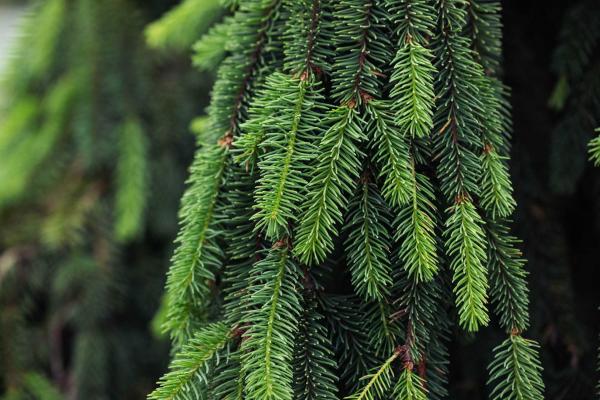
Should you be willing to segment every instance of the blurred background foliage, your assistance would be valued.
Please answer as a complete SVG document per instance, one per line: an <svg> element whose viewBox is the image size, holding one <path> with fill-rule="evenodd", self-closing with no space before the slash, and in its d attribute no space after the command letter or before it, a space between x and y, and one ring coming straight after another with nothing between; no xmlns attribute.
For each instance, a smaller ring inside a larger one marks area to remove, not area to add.
<svg viewBox="0 0 600 400"><path fill-rule="evenodd" d="M177 209L195 142L189 132L190 122L206 105L212 77L192 70L189 47L221 13L217 1L188 1L176 10L177 1L115 0L49 0L29 2L18 41L2 80L0 95L0 389L6 399L142 399L153 387L156 377L166 368L168 345L152 334L151 321L161 301L164 276L177 226ZM147 24L165 14L164 18L145 29Z"/></svg>
<svg viewBox="0 0 600 400"><path fill-rule="evenodd" d="M157 335L164 275L175 235L179 200L194 147L193 131L200 134L203 126L202 111L207 102L213 71L227 49L228 11L215 0L49 0L32 1L0 0L0 5L28 4L22 33L0 89L0 395L4 399L142 399L153 388L155 380L166 368L169 346ZM593 399L597 377L595 370L599 317L600 170L587 161L587 144L600 124L600 9L597 0L539 2L504 0L504 80L512 89L514 128L512 171L519 206L514 230L522 239L530 274L532 324L531 335L541 342L548 399ZM500 341L501 330L491 326L475 339L462 337L452 344L451 399L485 399L486 369L491 347Z"/></svg>

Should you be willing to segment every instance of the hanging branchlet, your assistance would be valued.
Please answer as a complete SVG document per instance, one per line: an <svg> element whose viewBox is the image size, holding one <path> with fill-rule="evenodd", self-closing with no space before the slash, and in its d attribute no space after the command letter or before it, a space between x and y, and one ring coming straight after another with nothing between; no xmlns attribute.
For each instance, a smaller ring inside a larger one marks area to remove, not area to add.
<svg viewBox="0 0 600 400"><path fill-rule="evenodd" d="M293 75L300 76L302 80L312 80L319 75L330 72L329 61L333 50L329 47L332 42L331 30L327 23L327 16L330 12L328 2L321 0L284 0L284 6L290 17L283 37L285 56L284 69Z"/></svg>
<svg viewBox="0 0 600 400"><path fill-rule="evenodd" d="M483 69L473 58L469 39L460 34L465 23L465 12L460 1L451 1L439 0L437 4L438 14L438 33L432 44L436 58L436 68L439 72L436 83L437 109L434 116L436 157L439 157L438 173L442 191L451 202L455 196L466 194L474 195L479 193L478 181L481 174L479 161L477 156L478 150L482 148L482 142L479 134L480 122L485 116L484 108L479 97L478 83L483 75Z"/></svg>
<svg viewBox="0 0 600 400"><path fill-rule="evenodd" d="M477 331L480 326L485 326L490 322L487 309L488 293L488 284L486 264L487 260L487 244L482 226L483 222L471 200L465 197L459 197L454 205L449 211L450 216L447 221L445 229L447 253L451 260L450 266L453 271L453 280L460 325L468 331Z"/></svg>
<svg viewBox="0 0 600 400"><path fill-rule="evenodd" d="M435 228L436 224L436 214L434 190L427 176L416 172L414 162L411 162L411 193L411 202L400 209L393 226L399 227L396 233L396 240L401 243L399 252L399 256L404 269L408 271L409 277L416 282L431 281L438 270L438 260Z"/></svg>
<svg viewBox="0 0 600 400"><path fill-rule="evenodd" d="M352 4L350 8L345 2L340 2L334 9L333 16L343 21L360 19L365 24L361 26L337 24L336 38L338 51L333 65L334 98L342 104L331 112L326 125L330 127L325 133L320 143L311 181L308 187L307 203L303 210L300 224L296 234L297 238L296 252L302 262L310 264L321 262L333 249L333 238L339 233L336 225L342 222L343 214L341 210L346 209L358 179L364 154L358 146L368 138L365 132L368 123L364 116L362 104L367 103L378 93L380 85L377 79L380 70L376 63L386 60L387 50L377 41L384 40L385 35L378 35L372 21L377 12L373 3L369 2L360 5Z"/></svg>
<svg viewBox="0 0 600 400"><path fill-rule="evenodd" d="M500 345L494 349L495 356L489 368L489 383L495 385L490 397L492 400L512 400L523 399L540 400L544 398L543 395L544 385L541 378L541 372L542 368L539 361L538 346L535 342L522 338L516 331Z"/></svg>
<svg viewBox="0 0 600 400"><path fill-rule="evenodd" d="M501 6L500 1L467 0L468 20L466 28L472 42L476 59L484 68L487 76L497 76L501 73L502 43L502 24L500 16Z"/></svg>
<svg viewBox="0 0 600 400"><path fill-rule="evenodd" d="M369 172L365 170L354 198L350 204L345 226L348 236L345 242L345 246L348 262L352 276L352 282L357 294L367 300L373 300L382 301L387 297L391 283L391 267L389 257L391 238L389 232L390 221L384 201L377 191L376 185L370 182L371 178Z"/></svg>
<svg viewBox="0 0 600 400"><path fill-rule="evenodd" d="M434 81L435 69L433 65L433 55L429 48L429 39L433 34L435 22L433 17L434 11L429 2L420 0L402 1L394 1L388 0L387 4L395 26L395 32L398 42L398 50L392 63L393 69L391 77L392 88L390 94L395 115L395 122L403 136L420 138L428 136L433 128L434 90Z"/></svg>
<svg viewBox="0 0 600 400"><path fill-rule="evenodd" d="M489 245L488 252L488 263L490 275L490 294L495 307L495 313L499 316L501 326L508 332L515 330L521 332L527 329L529 322L528 307L529 301L528 297L529 293L526 280L527 272L524 268L525 263L517 246L519 241L511 235L505 223L488 220L486 224L486 232Z"/></svg>
<svg viewBox="0 0 600 400"><path fill-rule="evenodd" d="M326 125L331 127L324 133L320 143L314 168L311 173L312 178L307 187L308 193L298 227L295 233L296 240L295 251L301 262L311 265L322 262L333 249L334 245L334 238L339 233L336 225L342 222L343 215L342 210L347 207L346 196L354 191L360 171L362 153L356 144L364 138L364 134L360 128L363 123L357 110L353 107L347 105L338 108L329 114Z"/></svg>
<svg viewBox="0 0 600 400"><path fill-rule="evenodd" d="M410 368L406 367L402 372L398 381L396 384L392 398L396 400L425 400L428 398L426 389L425 388L425 381L416 373Z"/></svg>
<svg viewBox="0 0 600 400"><path fill-rule="evenodd" d="M250 120L249 123L259 125L256 129L245 134L242 139L250 135L253 147L257 137L264 136L259 145L260 151L258 166L260 176L255 194L256 202L256 213L252 218L256 223L256 229L264 231L267 239L276 240L291 233L288 226L296 222L296 209L303 203L306 186L307 167L311 162L316 152L314 144L320 136L319 115L324 112L323 98L317 85L301 78L293 78L277 72L267 78L265 95L269 100L262 104L267 116L256 121Z"/></svg>
<svg viewBox="0 0 600 400"><path fill-rule="evenodd" d="M147 397L153 400L184 400L189 399L191 393L201 394L207 391L211 363L217 361L217 354L224 347L232 335L226 324L216 323L207 326L195 333L193 337L184 345L176 355L169 368L169 372L159 380L157 389Z"/></svg>
<svg viewBox="0 0 600 400"><path fill-rule="evenodd" d="M337 367L330 336L327 331L324 318L321 313L315 291L310 280L314 279L306 273L303 293L302 310L299 322L299 332L295 340L294 355L294 398L311 400L315 399L334 400L339 398L337 386L338 378L336 374Z"/></svg>
<svg viewBox="0 0 600 400"><path fill-rule="evenodd" d="M387 360L372 373L363 377L364 383L362 389L352 396L347 397L348 400L371 400L387 398L390 390L393 384L394 373L393 366L394 361L403 355L405 351L403 347L399 346Z"/></svg>
<svg viewBox="0 0 600 400"><path fill-rule="evenodd" d="M293 370L292 365L294 342L297 332L301 308L299 295L300 271L290 256L288 245L285 241L279 241L268 253L264 259L255 263L250 274L250 282L248 298L250 302L248 311L242 320L248 326L248 330L244 332L241 346L242 356L242 372L245 377L245 393L252 399L291 399L293 391Z"/></svg>
<svg viewBox="0 0 600 400"><path fill-rule="evenodd" d="M180 213L180 231L176 240L178 246L174 254L166 285L167 289L168 307L165 329L177 343L183 344L203 320L215 274L221 265L223 253L218 243L218 238L221 230L215 217L217 198L222 182L227 152L220 144L206 147L199 151L190 169L189 185L182 199ZM222 141L229 140L222 137Z"/></svg>

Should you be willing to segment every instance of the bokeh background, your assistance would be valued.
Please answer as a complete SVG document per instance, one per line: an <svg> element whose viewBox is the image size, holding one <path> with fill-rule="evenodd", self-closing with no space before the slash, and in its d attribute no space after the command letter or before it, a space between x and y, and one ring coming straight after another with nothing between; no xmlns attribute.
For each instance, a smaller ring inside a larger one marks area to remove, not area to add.
<svg viewBox="0 0 600 400"><path fill-rule="evenodd" d="M162 290L177 227L177 208L208 98L214 74L193 66L193 43L227 12L216 0L51 0L34 1L0 0L0 303L0 399L144 399L168 364L169 344L160 333ZM596 1L504 1L504 80L512 89L514 129L511 167L519 206L513 229L522 240L530 276L532 326L528 335L540 341L548 399L593 399L595 391L600 299L600 170L588 163L586 146L600 122L600 4ZM458 333L451 344L451 399L486 399L486 369L493 347L503 339L503 332L493 325L472 338ZM196 65L211 66L206 60L196 60Z"/></svg>

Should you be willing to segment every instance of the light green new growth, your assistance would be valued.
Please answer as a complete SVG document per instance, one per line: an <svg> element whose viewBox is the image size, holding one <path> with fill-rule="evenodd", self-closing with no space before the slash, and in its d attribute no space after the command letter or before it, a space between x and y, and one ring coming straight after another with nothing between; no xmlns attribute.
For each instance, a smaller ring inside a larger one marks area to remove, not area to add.
<svg viewBox="0 0 600 400"><path fill-rule="evenodd" d="M392 380L394 376L392 363L400 356L400 351L395 351L385 362L372 373L363 377L363 388L353 395L345 398L349 400L372 400L385 398L389 390L392 386Z"/></svg>
<svg viewBox="0 0 600 400"><path fill-rule="evenodd" d="M413 162L412 168L411 195L411 202L401 208L394 224L397 228L396 239L401 243L399 253L400 258L410 277L417 282L432 280L438 270L438 259L436 247L435 217L436 211L434 203L435 197L431 184L426 176L416 172Z"/></svg>
<svg viewBox="0 0 600 400"><path fill-rule="evenodd" d="M398 382L395 387L393 395L393 400L427 400L428 396L427 390L425 388L425 381L420 376L416 374L410 368L405 368L399 378Z"/></svg>
<svg viewBox="0 0 600 400"><path fill-rule="evenodd" d="M487 259L485 235L481 227L483 223L478 214L472 202L468 199L461 199L450 211L450 217L447 222L445 230L447 253L451 258L451 267L453 271L453 281L460 323L462 327L469 331L476 331L481 326L486 326L489 321L487 306L487 294L488 284L486 266Z"/></svg>

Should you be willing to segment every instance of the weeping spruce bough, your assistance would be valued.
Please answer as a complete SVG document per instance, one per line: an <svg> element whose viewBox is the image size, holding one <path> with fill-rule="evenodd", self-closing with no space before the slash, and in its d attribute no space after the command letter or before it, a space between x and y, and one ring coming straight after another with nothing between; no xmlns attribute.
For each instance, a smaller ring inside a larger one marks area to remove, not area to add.
<svg viewBox="0 0 600 400"><path fill-rule="evenodd" d="M508 169L510 121L506 89L500 81L501 31L499 3L473 0L244 0L228 4L233 14L206 35L194 48L219 64L206 133L202 136L180 212L181 232L167 283L168 312L165 328L173 339L175 355L169 371L159 382L150 399L435 399L447 397L448 353L446 348L453 325L470 334L488 325L493 314L508 336L495 350L489 372L491 399L543 399L543 385L536 343L522 336L528 325L528 294L524 261L508 226L515 206Z"/></svg>

